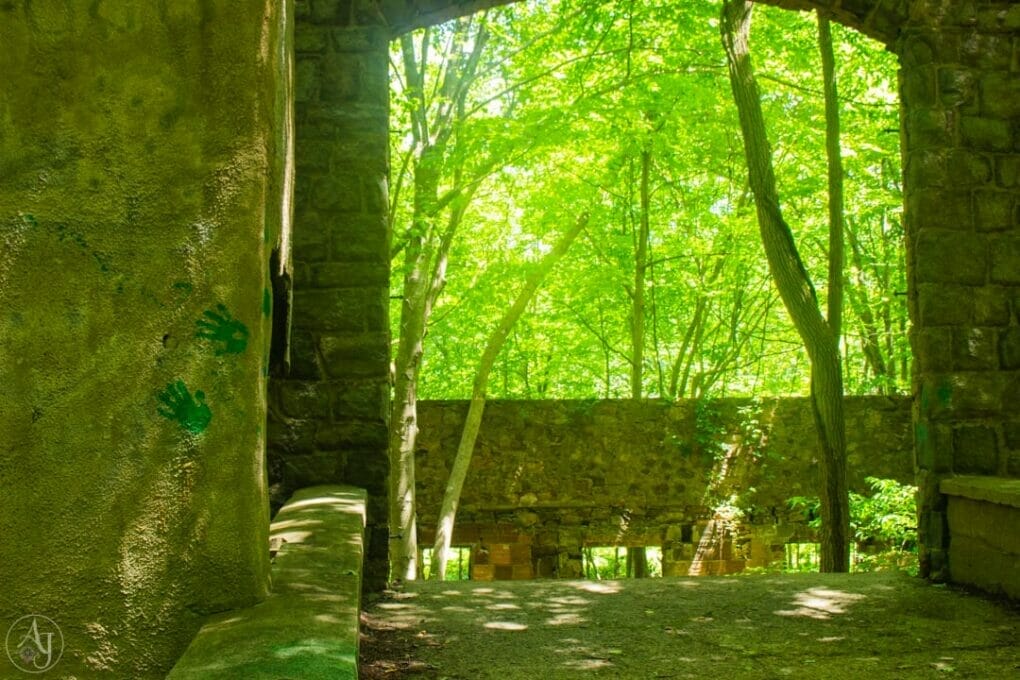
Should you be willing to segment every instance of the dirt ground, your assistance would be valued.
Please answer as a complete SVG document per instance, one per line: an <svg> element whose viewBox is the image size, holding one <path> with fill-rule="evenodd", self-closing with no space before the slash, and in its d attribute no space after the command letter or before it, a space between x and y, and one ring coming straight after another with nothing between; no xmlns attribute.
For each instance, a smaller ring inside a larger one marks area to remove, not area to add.
<svg viewBox="0 0 1020 680"><path fill-rule="evenodd" d="M366 680L417 678L460 680L549 680L587 676L628 679L683 678L766 679L775 678L866 679L893 678L1020 678L1020 608L899 574L822 575L797 574L778 576L712 577L615 581L417 582L368 604L362 618L360 677Z"/></svg>

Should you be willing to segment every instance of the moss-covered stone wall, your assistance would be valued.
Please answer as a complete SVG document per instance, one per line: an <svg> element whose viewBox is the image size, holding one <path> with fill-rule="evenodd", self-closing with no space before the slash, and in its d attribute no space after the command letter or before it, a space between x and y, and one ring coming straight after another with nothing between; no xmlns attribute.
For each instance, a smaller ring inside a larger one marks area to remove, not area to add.
<svg viewBox="0 0 1020 680"><path fill-rule="evenodd" d="M675 543L682 561L684 546L697 545L697 537L719 515L740 525L742 534L756 533L761 551L750 547L748 555L723 568L742 567L756 550L752 566L765 566L774 543L782 555L782 544L800 531L802 541L814 541L803 508L790 506L789 499L818 495L817 435L808 399L667 401L600 400L600 401L493 401L488 403L461 499L454 544L518 543L530 545L536 573L541 576L580 576L580 547L595 545L661 546ZM863 495L871 495L866 476L911 483L913 477L910 402L908 398L850 397L846 401L850 489ZM435 530L439 507L461 434L467 401L419 401L420 434L416 453L418 525L427 545Z"/></svg>
<svg viewBox="0 0 1020 680"><path fill-rule="evenodd" d="M63 633L63 654L52 673L64 677L162 678L208 613L249 605L266 595L268 584L268 522L264 460L268 332L272 303L268 266L284 220L285 129L288 3L265 0L183 0L171 2L28 0L0 3L0 311L0 574L0 635L21 615L47 615ZM0 655L0 677L18 675L7 655Z"/></svg>
<svg viewBox="0 0 1020 680"><path fill-rule="evenodd" d="M273 379L269 455L274 501L281 502L295 490L310 485L343 482L366 489L368 493L364 586L379 590L387 580L387 506L389 378L389 336L388 121L388 34L373 4L329 0L298 0L296 4L295 51L296 156L293 317L290 371Z"/></svg>

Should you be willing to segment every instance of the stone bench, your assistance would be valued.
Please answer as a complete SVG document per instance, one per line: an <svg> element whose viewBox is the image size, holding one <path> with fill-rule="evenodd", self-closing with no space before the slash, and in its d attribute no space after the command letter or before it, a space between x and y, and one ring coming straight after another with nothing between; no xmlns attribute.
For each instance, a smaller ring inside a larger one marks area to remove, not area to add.
<svg viewBox="0 0 1020 680"><path fill-rule="evenodd" d="M955 582L976 586L986 591L1020 599L1020 479L977 476L960 476L941 480L940 491L948 497L948 520L950 536L949 559L950 578Z"/></svg>
<svg viewBox="0 0 1020 680"><path fill-rule="evenodd" d="M266 601L249 608L222 613L208 619L169 675L170 680L303 679L330 679L357 678L361 578L365 516L365 491L345 486L318 486L300 490L282 507L270 529L271 545L278 549L272 568L273 591Z"/></svg>

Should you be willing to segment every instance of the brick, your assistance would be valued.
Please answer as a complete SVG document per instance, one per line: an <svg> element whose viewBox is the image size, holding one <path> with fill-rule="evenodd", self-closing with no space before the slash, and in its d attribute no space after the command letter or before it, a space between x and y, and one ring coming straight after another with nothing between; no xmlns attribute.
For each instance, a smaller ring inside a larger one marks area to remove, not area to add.
<svg viewBox="0 0 1020 680"><path fill-rule="evenodd" d="M355 380L355 379L331 382L329 386L332 398L333 418L337 420L351 419L387 421L389 409L389 397L390 393L388 381Z"/></svg>
<svg viewBox="0 0 1020 680"><path fill-rule="evenodd" d="M976 91L976 80L972 69L949 67L943 67L938 70L938 77L939 99L943 106L952 107L964 105L975 101Z"/></svg>
<svg viewBox="0 0 1020 680"><path fill-rule="evenodd" d="M359 212L362 206L360 180L358 175L352 172L335 171L314 181L312 192L312 199L315 207L324 212L342 213Z"/></svg>
<svg viewBox="0 0 1020 680"><path fill-rule="evenodd" d="M952 328L944 326L938 327L926 326L922 328L916 328L912 334L912 350L919 369L924 372L950 370L952 365Z"/></svg>
<svg viewBox="0 0 1020 680"><path fill-rule="evenodd" d="M339 216L331 226L333 248L330 254L330 260L343 262L376 261L388 267L390 240L385 218L381 215L351 215Z"/></svg>
<svg viewBox="0 0 1020 680"><path fill-rule="evenodd" d="M977 32L973 32L963 37L960 46L960 58L963 63L981 70L997 70L1009 68L1012 56L1012 37L1008 35L1000 35Z"/></svg>
<svg viewBox="0 0 1020 680"><path fill-rule="evenodd" d="M925 108L919 107L909 111L907 115L907 127L911 149L921 149L931 147L945 148L952 145L954 130L953 117L951 113L938 108Z"/></svg>
<svg viewBox="0 0 1020 680"><path fill-rule="evenodd" d="M984 286L972 289L973 299L973 324L981 326L1004 326L1008 324L1010 319L1008 298L1005 289L995 286Z"/></svg>
<svg viewBox="0 0 1020 680"><path fill-rule="evenodd" d="M901 71L901 96L904 104L910 108L917 107L932 107L936 105L936 76L935 69L930 66L912 66Z"/></svg>

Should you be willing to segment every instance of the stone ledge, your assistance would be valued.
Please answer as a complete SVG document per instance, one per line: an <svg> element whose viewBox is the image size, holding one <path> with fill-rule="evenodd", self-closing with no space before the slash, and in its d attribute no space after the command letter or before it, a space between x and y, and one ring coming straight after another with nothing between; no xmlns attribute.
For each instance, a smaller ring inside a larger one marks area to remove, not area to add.
<svg viewBox="0 0 1020 680"><path fill-rule="evenodd" d="M1020 509L1020 479L1016 479L984 476L959 476L943 479L939 485L940 493L951 496L958 496L974 500L1009 506Z"/></svg>
<svg viewBox="0 0 1020 680"><path fill-rule="evenodd" d="M360 603L366 499L365 490L342 486L317 486L299 490L284 504L270 528L271 545L278 549L272 569L273 592L266 601L250 608L221 613L208 620L168 676L169 680L196 679L250 680L288 678L317 679L357 678Z"/></svg>

